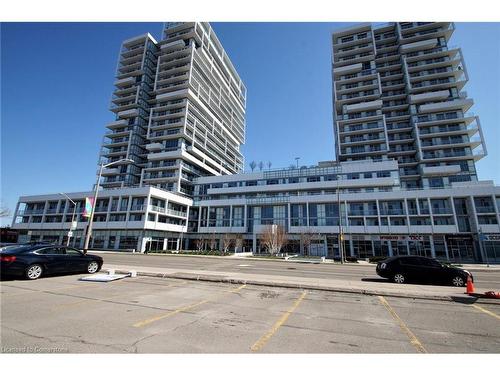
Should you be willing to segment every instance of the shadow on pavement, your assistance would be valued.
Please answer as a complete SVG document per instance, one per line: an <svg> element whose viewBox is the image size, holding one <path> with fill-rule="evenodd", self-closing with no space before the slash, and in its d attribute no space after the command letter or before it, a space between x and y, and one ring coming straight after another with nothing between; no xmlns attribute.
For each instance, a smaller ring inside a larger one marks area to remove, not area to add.
<svg viewBox="0 0 500 375"><path fill-rule="evenodd" d="M451 296L451 299L455 302L465 304L474 304L478 299L478 298L474 296L469 296L466 295L462 296Z"/></svg>
<svg viewBox="0 0 500 375"><path fill-rule="evenodd" d="M31 281L35 282L36 280L47 279L55 278L59 277L75 275L89 275L88 273L76 272L66 272L64 273L53 273L46 275L42 275L39 279L33 280L28 280L26 277L22 276L4 275L0 275L0 282L7 281L22 280L27 281Z"/></svg>
<svg viewBox="0 0 500 375"><path fill-rule="evenodd" d="M382 278L362 278L361 281L368 282L386 283L391 283L390 280Z"/></svg>

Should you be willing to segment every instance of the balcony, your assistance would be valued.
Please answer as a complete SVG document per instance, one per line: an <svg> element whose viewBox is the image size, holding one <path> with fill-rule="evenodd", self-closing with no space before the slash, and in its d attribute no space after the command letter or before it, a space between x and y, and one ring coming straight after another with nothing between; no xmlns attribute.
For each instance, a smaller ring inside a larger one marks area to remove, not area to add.
<svg viewBox="0 0 500 375"><path fill-rule="evenodd" d="M377 210L349 210L348 212L348 216L377 216Z"/></svg>
<svg viewBox="0 0 500 375"><path fill-rule="evenodd" d="M385 142L385 138L382 133L378 133L381 134L376 136L372 135L367 135L359 137L355 137L353 136L349 137L345 137L345 139L340 141L342 145L345 145L363 144L370 143L378 143Z"/></svg>
<svg viewBox="0 0 500 375"><path fill-rule="evenodd" d="M425 49L431 48L437 46L439 40L435 39L426 39L428 40L424 40L406 44L401 45L400 49L401 53L406 53L414 50Z"/></svg>
<svg viewBox="0 0 500 375"><path fill-rule="evenodd" d="M383 123L377 123L375 124L351 125L347 125L340 129L339 132L341 133L345 133L354 134L358 132L366 133L367 130L370 130L369 134L370 133L376 129L384 131Z"/></svg>
<svg viewBox="0 0 500 375"><path fill-rule="evenodd" d="M424 160L437 159L447 159L449 158L454 159L458 159L469 158L473 155L471 150L470 149L466 149L462 151L447 152L441 151L437 152L433 152L425 153L424 151L423 158ZM478 153L478 157L480 156Z"/></svg>
<svg viewBox="0 0 500 375"><path fill-rule="evenodd" d="M437 125L443 123L443 124L451 122L450 120L457 120L455 119L461 120L458 122L464 122L467 124L469 124L476 119L473 113L468 113L457 112L449 114L431 114L414 116L412 120L420 126L427 125Z"/></svg>
<svg viewBox="0 0 500 375"><path fill-rule="evenodd" d="M451 100L435 103L421 105L419 109L419 113L423 113L443 111L450 110L460 110L465 113L474 103L472 99L451 99Z"/></svg>
<svg viewBox="0 0 500 375"><path fill-rule="evenodd" d="M449 175L453 175L460 172L461 170L460 166L456 165L445 165L445 166L423 167L421 169L423 176L436 176Z"/></svg>
<svg viewBox="0 0 500 375"><path fill-rule="evenodd" d="M187 217L187 213L182 211L178 211L173 209L166 209L165 212L167 215L176 216L182 217L185 218Z"/></svg>
<svg viewBox="0 0 500 375"><path fill-rule="evenodd" d="M375 100L373 101L363 102L346 106L345 110L347 113L354 112L367 111L371 110L380 109L381 108L383 104L382 100Z"/></svg>
<svg viewBox="0 0 500 375"><path fill-rule="evenodd" d="M414 104L415 103L424 102L434 100L443 100L447 98L450 94L448 90L438 90L440 91L428 92L420 94L414 94L409 96L410 102L410 103Z"/></svg>
<svg viewBox="0 0 500 375"><path fill-rule="evenodd" d="M127 120L121 119L119 120L113 121L107 124L106 127L110 129L112 129L126 126L128 124Z"/></svg>
<svg viewBox="0 0 500 375"><path fill-rule="evenodd" d="M163 149L163 144L161 143L150 143L145 146L147 150L152 151L159 151Z"/></svg>
<svg viewBox="0 0 500 375"><path fill-rule="evenodd" d="M406 215L406 214L404 209L382 209L384 208L380 209L380 215L395 215L397 216Z"/></svg>
<svg viewBox="0 0 500 375"><path fill-rule="evenodd" d="M137 109L131 109L123 111L117 113L118 118L119 117L126 118L134 117L138 116L139 113Z"/></svg>
<svg viewBox="0 0 500 375"><path fill-rule="evenodd" d="M102 176L107 176L119 174L119 169L117 168L103 168L102 172Z"/></svg>
<svg viewBox="0 0 500 375"><path fill-rule="evenodd" d="M345 75L347 74L360 72L362 69L362 63L359 63L355 64L345 66L337 67L334 67L333 71L334 75L334 76Z"/></svg>
<svg viewBox="0 0 500 375"><path fill-rule="evenodd" d="M453 213L453 212L452 208L448 207L433 207L432 210L432 214L435 215L452 215Z"/></svg>
<svg viewBox="0 0 500 375"><path fill-rule="evenodd" d="M129 85L131 85L135 83L136 79L135 77L126 77L128 78L119 79L114 82L114 85L117 87L123 87Z"/></svg>

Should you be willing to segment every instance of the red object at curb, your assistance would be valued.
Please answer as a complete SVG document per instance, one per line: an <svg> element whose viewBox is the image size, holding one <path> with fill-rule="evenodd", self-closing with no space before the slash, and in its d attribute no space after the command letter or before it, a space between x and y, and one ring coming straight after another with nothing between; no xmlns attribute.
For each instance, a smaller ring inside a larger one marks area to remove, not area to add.
<svg viewBox="0 0 500 375"><path fill-rule="evenodd" d="M484 295L485 297L492 298L500 299L500 292L488 291L489 292L485 292Z"/></svg>
<svg viewBox="0 0 500 375"><path fill-rule="evenodd" d="M466 294L473 294L474 292L474 286L472 280L470 276L468 276L467 279L466 290Z"/></svg>

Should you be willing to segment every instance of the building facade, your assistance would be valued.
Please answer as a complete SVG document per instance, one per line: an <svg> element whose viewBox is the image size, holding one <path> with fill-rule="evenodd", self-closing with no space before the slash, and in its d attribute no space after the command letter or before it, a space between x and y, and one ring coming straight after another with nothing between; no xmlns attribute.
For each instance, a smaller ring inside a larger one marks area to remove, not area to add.
<svg viewBox="0 0 500 375"><path fill-rule="evenodd" d="M126 158L134 160L134 164L124 164L103 170L102 186L106 188L152 186L190 196L193 192L193 179L205 175L233 174L242 171L244 163L240 148L245 138L245 121L246 89L209 23L190 22L186 23L165 23L162 40L157 42L149 33L124 41L120 50L114 91L110 110L116 115L115 120L107 124L108 131L104 135L100 162L107 163Z"/></svg>
<svg viewBox="0 0 500 375"><path fill-rule="evenodd" d="M341 245L346 255L361 258L407 254L419 254L454 262L500 262L500 188L490 181L478 181L475 162L487 154L478 117L468 112L473 102L462 89L469 78L460 48L447 46L454 29L453 23L393 23L380 25L362 24L332 33L333 58L332 63L334 130L337 160L320 162L314 166L242 173L243 161L239 148L244 141L246 89L209 24L205 23L166 23L162 41L157 42L148 34L124 41L121 49L111 109L117 119L108 125L100 161L106 163L130 157L135 163L105 169L95 213L91 247L116 250L159 251L200 248L200 243L221 249L229 236L240 239L232 251L266 252L261 239L262 233L271 225L280 225L286 230L288 242L284 250L312 256L339 257ZM59 194L20 197L12 226L20 232L19 242L41 240L65 243L73 219L77 223L70 240L72 246L81 247L88 220L82 215L84 202L93 192L69 193L76 206Z"/></svg>
<svg viewBox="0 0 500 375"><path fill-rule="evenodd" d="M448 44L455 28L452 22L407 22L377 25L363 24L337 31L332 34L333 57L333 87L334 127L337 161L364 160L377 160L385 156L399 161L402 188L446 187L455 182L477 181L475 162L486 156L486 148L482 134L479 117L468 111L474 103L462 89L468 80L467 70L461 49Z"/></svg>

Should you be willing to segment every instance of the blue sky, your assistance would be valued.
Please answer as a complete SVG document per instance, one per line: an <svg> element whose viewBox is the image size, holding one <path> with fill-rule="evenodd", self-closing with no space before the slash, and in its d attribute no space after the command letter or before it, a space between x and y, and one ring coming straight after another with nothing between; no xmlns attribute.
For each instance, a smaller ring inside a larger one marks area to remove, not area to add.
<svg viewBox="0 0 500 375"><path fill-rule="evenodd" d="M124 39L147 32L160 39L162 23L2 23L1 28L1 203L13 210L20 195L90 190L94 182L99 149L105 129L105 124L113 119L113 114L108 110L120 44ZM247 167L250 161L271 161L273 167L286 167L300 157L300 165L314 165L317 161L334 159L330 65L331 57L330 32L347 24L343 23L213 23L214 28L248 89L246 143L242 148ZM458 23L450 44L462 47L470 79L464 90L476 101L471 111L480 116L489 155L477 164L480 179L500 181L500 149L497 145L500 138L500 23ZM2 225L11 223L9 217Z"/></svg>

